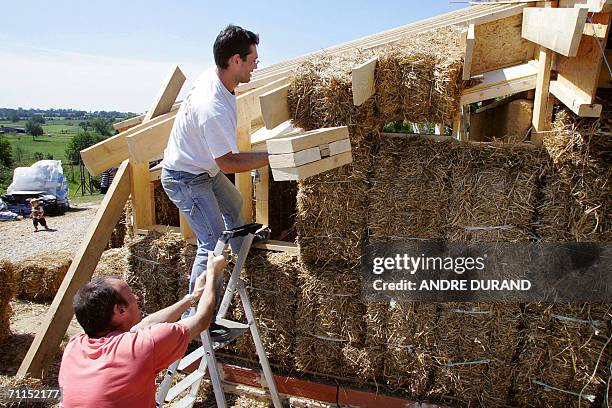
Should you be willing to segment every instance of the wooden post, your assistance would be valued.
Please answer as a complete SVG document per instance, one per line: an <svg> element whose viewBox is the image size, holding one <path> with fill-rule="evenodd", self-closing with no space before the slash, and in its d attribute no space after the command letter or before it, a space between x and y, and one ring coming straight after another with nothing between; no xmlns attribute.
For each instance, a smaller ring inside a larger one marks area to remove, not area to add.
<svg viewBox="0 0 612 408"><path fill-rule="evenodd" d="M130 193L130 172L128 168L128 162L124 161L119 168L108 191L104 197L94 219L91 223L83 240L41 325L17 373L17 377L31 376L40 379L53 360L74 313L72 305L72 301L79 288L90 280L97 264L123 211L124 206Z"/></svg>
<svg viewBox="0 0 612 408"><path fill-rule="evenodd" d="M155 224L154 219L154 211L153 202L151 201L152 193L151 189L149 163L135 163L130 160L129 166L131 175L130 179L131 183L133 213L133 223L135 229L145 229L149 226Z"/></svg>
<svg viewBox="0 0 612 408"><path fill-rule="evenodd" d="M237 188L240 192L243 199L243 205L242 214L246 223L251 223L253 218L252 213L252 209L253 186L251 172L235 173L235 183ZM251 149L250 134L250 123L245 126L237 130L237 146L241 152L250 151Z"/></svg>
<svg viewBox="0 0 612 408"><path fill-rule="evenodd" d="M550 79L550 73L552 57L552 51L547 48L539 46L538 69L533 111L532 124L533 125L532 140L536 145L541 145L542 141L542 137L540 133L547 129L550 119L547 115Z"/></svg>
<svg viewBox="0 0 612 408"><path fill-rule="evenodd" d="M179 218L180 232L184 240L190 242L188 241L193 240L196 238L194 233L189 224L188 221L184 215L180 210L179 213Z"/></svg>
<svg viewBox="0 0 612 408"><path fill-rule="evenodd" d="M256 203L256 222L266 225L269 225L269 208L268 204L269 198L269 169L267 165L263 167L258 169L259 178L257 183L255 187Z"/></svg>

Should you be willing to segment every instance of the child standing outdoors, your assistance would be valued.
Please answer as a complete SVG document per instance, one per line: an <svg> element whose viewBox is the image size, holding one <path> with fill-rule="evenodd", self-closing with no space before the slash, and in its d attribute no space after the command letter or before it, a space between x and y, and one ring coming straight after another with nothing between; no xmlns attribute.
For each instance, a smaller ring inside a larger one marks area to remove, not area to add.
<svg viewBox="0 0 612 408"><path fill-rule="evenodd" d="M33 199L30 201L31 207L31 212L30 217L32 218L33 224L35 228L35 231L38 231L38 223L46 229L44 230L49 230L45 220L44 211L38 199Z"/></svg>

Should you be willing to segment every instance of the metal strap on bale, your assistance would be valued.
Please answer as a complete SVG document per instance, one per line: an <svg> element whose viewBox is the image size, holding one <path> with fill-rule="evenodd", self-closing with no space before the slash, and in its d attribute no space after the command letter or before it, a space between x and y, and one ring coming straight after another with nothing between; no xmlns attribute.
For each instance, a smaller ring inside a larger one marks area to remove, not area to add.
<svg viewBox="0 0 612 408"><path fill-rule="evenodd" d="M532 383L542 386L546 390L550 391L551 390L557 391L571 395L584 399L592 403L594 402L596 397L593 395L588 394L584 394L558 388L540 381L536 380L532 380Z"/></svg>
<svg viewBox="0 0 612 408"><path fill-rule="evenodd" d="M511 229L516 227L512 225L501 225L499 226L464 226L464 230L469 231L477 231L484 230L482 231L499 230L506 230Z"/></svg>
<svg viewBox="0 0 612 408"><path fill-rule="evenodd" d="M451 311L455 313L465 314L472 315L481 315L490 314L493 312L486 310L488 311L484 311L473 309L469 310L461 309L452 309Z"/></svg>
<svg viewBox="0 0 612 408"><path fill-rule="evenodd" d="M493 361L489 359L485 359L481 360L457 362L450 361L443 366L445 367L450 367L466 365L490 364Z"/></svg>

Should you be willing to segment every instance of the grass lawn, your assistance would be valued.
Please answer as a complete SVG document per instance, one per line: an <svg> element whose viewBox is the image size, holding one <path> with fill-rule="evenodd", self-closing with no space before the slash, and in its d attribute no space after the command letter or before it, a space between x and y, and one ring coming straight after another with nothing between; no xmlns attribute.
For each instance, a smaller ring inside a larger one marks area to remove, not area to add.
<svg viewBox="0 0 612 408"><path fill-rule="evenodd" d="M37 152L42 154L43 159L51 158L57 160L61 160L64 172L69 184L69 200L76 202L82 202L101 201L103 196L99 193L93 196L88 194L82 196L81 191L77 192L80 184L80 171L79 166L68 164L66 157L66 149L72 138L79 130L78 121L74 120L47 120L47 124L43 125L44 135L36 137L34 141L31 135L10 133L4 135L10 143L12 148L12 156L15 163L15 167L29 166L38 160L35 156ZM25 120L15 123L4 121L0 121L0 125L8 126L21 127L25 127ZM5 194L8 185L0 185L0 194Z"/></svg>

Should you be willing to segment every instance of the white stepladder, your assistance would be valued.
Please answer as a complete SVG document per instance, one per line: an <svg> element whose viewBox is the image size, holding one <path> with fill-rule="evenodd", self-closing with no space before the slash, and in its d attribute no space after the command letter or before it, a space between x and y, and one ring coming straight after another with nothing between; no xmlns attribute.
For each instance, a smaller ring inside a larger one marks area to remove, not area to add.
<svg viewBox="0 0 612 408"><path fill-rule="evenodd" d="M254 238L257 236L262 239L266 239L270 231L266 228L262 228L262 224L254 223L223 232L214 249L214 255L220 255L228 247L230 239L234 238L243 237L242 245L228 283L215 320L216 323L231 329L250 329L266 382L275 408L282 407L274 379L265 351L255 319L253 311L244 283L240 278L240 272L244 264ZM202 346L175 362L168 368L165 376L159 387L156 399L156 406L160 408L166 403L172 402L176 397L191 387L189 394L174 403L172 407L191 408L195 402L202 379L208 366L216 401L218 407L226 407L225 395L217 367L214 349L227 345L213 343L208 329L201 333ZM224 319L233 298L233 293L237 289L247 320L247 324ZM201 359L198 368L175 385L171 387L173 377L177 370L183 370L197 361Z"/></svg>

